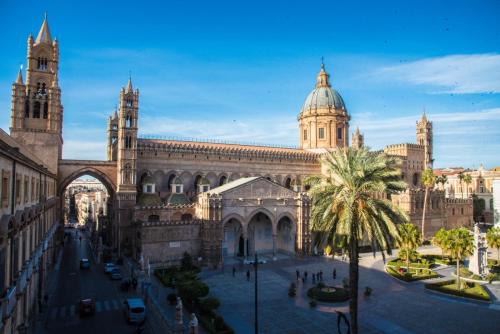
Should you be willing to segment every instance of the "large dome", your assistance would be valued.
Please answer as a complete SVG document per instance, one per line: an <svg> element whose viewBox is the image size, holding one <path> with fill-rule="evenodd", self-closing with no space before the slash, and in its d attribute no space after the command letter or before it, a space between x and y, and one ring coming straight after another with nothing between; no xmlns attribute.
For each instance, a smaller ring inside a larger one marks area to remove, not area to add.
<svg viewBox="0 0 500 334"><path fill-rule="evenodd" d="M302 107L302 111L312 109L327 108L331 108L339 110L346 110L345 105L343 100L339 93L334 89L330 87L320 87L314 89L307 97Z"/></svg>
<svg viewBox="0 0 500 334"><path fill-rule="evenodd" d="M312 110L321 109L335 109L341 111L346 111L345 103L342 98L338 92L330 86L329 81L329 76L324 69L323 63L321 69L317 77L316 87L307 97L302 107L301 112Z"/></svg>

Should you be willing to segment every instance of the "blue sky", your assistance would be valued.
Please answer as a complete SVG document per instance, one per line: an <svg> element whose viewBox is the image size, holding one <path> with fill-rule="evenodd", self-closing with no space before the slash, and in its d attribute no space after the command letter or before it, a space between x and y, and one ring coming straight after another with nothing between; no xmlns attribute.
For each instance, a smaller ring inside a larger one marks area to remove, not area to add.
<svg viewBox="0 0 500 334"><path fill-rule="evenodd" d="M126 84L130 69L135 87L140 89L140 134L149 135L207 138L236 142L294 145L298 142L297 115L306 96L313 89L322 56L334 87L343 96L351 117L351 133L358 125L365 136L366 144L377 150L390 143L415 142L415 123L424 108L434 124L435 167L457 166L478 167L481 162L489 168L500 164L500 1L424 1L414 2L392 1L336 1L316 3L309 1L71 1L23 1L1 0L0 5L0 28L3 48L0 58L0 126L5 129L9 127L11 86L21 63L25 63L27 37L30 32L36 36L47 10L51 35L60 41L60 82L64 107L64 158L105 159L106 121L118 100L119 88Z"/></svg>

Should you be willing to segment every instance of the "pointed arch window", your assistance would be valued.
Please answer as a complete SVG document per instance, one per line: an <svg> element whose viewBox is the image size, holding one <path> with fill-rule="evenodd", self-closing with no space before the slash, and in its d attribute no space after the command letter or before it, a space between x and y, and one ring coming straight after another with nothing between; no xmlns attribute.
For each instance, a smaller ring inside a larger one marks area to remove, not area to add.
<svg viewBox="0 0 500 334"><path fill-rule="evenodd" d="M29 100L27 97L25 101L24 112L25 118L29 118L30 116L30 105Z"/></svg>
<svg viewBox="0 0 500 334"><path fill-rule="evenodd" d="M129 184L131 181L131 169L130 164L126 164L124 167L123 176L123 181L125 184Z"/></svg>
<svg viewBox="0 0 500 334"><path fill-rule="evenodd" d="M33 107L33 118L40 118L40 111L41 105L39 101L35 101Z"/></svg>
<svg viewBox="0 0 500 334"><path fill-rule="evenodd" d="M48 103L49 102L45 101L43 107L43 119L47 119L48 117Z"/></svg>

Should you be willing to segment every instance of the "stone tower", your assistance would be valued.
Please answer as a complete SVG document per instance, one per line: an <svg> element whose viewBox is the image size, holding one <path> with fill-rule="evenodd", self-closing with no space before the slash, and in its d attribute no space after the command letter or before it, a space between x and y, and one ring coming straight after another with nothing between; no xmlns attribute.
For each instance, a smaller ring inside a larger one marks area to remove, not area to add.
<svg viewBox="0 0 500 334"><path fill-rule="evenodd" d="M357 127L355 132L352 135L352 141L351 146L356 149L358 149L364 146L364 135L361 134L358 127Z"/></svg>
<svg viewBox="0 0 500 334"><path fill-rule="evenodd" d="M52 40L48 25L47 16L45 18L36 39L29 35L27 43L27 56L26 83L23 82L21 69L16 80L12 87L12 103L10 133L12 137L24 145L40 158L52 173L56 174L58 169L58 162L62 155L62 132L63 110L61 102L61 91L58 84L59 47L56 39Z"/></svg>
<svg viewBox="0 0 500 334"><path fill-rule="evenodd" d="M425 111L424 111L420 123L418 120L416 123L416 134L417 144L423 145L425 154L424 160L424 164L425 168L432 168L433 164L433 139L432 126L432 122L428 121L426 117Z"/></svg>
<svg viewBox="0 0 500 334"><path fill-rule="evenodd" d="M117 161L117 150L118 128L118 114L115 106L114 113L108 119L107 135L108 139L107 144L107 161Z"/></svg>
<svg viewBox="0 0 500 334"><path fill-rule="evenodd" d="M131 78L129 79L126 88L122 88L120 94L120 101L118 118L117 143L117 187L118 215L117 220L118 228L114 240L120 240L120 244L116 245L120 251L121 248L131 246L132 237L131 232L131 219L136 201L137 188L136 187L137 161L137 144L138 118L139 90L133 90Z"/></svg>
<svg viewBox="0 0 500 334"><path fill-rule="evenodd" d="M348 146L348 139L349 117L343 100L339 93L330 86L329 79L329 75L325 70L323 63L317 77L315 89L308 95L298 117L300 145L301 149L331 149Z"/></svg>

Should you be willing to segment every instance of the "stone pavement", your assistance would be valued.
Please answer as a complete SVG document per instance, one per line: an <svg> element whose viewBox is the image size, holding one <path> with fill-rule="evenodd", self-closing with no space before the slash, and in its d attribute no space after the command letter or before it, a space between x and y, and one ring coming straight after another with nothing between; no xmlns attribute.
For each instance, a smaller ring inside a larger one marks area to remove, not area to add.
<svg viewBox="0 0 500 334"><path fill-rule="evenodd" d="M384 262L379 254L374 258L372 254L362 254L360 261L360 288L359 311L360 333L402 333L406 334L419 333L500 333L500 311L489 307L491 305L444 297L425 291L422 282L407 283L398 281L384 273ZM259 321L261 333L336 333L337 311L348 313L348 303L334 304L319 303L315 309L309 308L306 290L312 286L311 273L323 270L323 275L327 284L340 285L343 277L348 277L348 263L320 257L282 259L259 266ZM221 300L220 312L237 333L253 333L254 311L254 296L253 265L238 264L236 277L232 277L232 265L226 266L223 271L202 271L202 278L210 287L210 293ZM298 268L302 274L306 269L309 274L307 283L297 282L297 297L289 298L287 294L290 282L296 282L295 272ZM374 291L368 299L362 295L365 286L370 286ZM333 282L332 270L335 266L338 278ZM251 281L247 283L246 270L251 270ZM442 268L443 272L451 269Z"/></svg>

